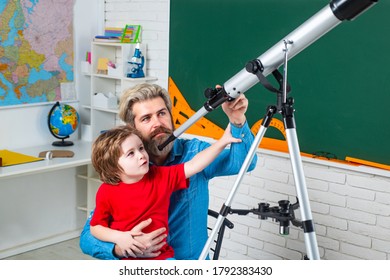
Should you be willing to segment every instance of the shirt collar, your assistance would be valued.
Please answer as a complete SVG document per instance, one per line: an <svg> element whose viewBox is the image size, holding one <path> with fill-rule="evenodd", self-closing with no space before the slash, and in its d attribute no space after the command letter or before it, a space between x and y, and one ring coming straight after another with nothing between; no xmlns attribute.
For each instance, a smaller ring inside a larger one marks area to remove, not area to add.
<svg viewBox="0 0 390 280"><path fill-rule="evenodd" d="M184 149L181 141L179 140L181 139L176 139L174 142L174 143L173 147L166 160L164 163L164 165L168 165L173 163L177 157L181 157L183 154L183 149Z"/></svg>
<svg viewBox="0 0 390 280"><path fill-rule="evenodd" d="M182 158L184 148L182 142L178 139L176 139L172 148L172 149L168 155L167 159L165 160L163 165L166 166L168 166L173 164L177 161L174 160L178 157ZM150 163L151 165L155 165L155 163L151 162Z"/></svg>

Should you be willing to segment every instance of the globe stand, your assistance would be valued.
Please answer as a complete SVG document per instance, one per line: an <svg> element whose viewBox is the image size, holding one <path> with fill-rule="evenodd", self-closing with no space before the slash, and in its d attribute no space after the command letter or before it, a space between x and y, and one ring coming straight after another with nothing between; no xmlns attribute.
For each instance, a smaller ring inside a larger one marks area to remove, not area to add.
<svg viewBox="0 0 390 280"><path fill-rule="evenodd" d="M60 141L55 141L51 144L54 146L71 146L75 144L71 141L65 141L66 138L69 138L67 137L63 138L58 138L62 140Z"/></svg>
<svg viewBox="0 0 390 280"><path fill-rule="evenodd" d="M59 108L60 104L58 101L53 105L53 106L50 111L48 117L48 125L50 133L56 138L62 140L60 141L55 141L51 144L54 146L62 146L60 147L71 146L75 144L71 141L66 141L64 140L70 137L68 136L61 137L57 135L52 131L50 123L51 121L51 116L58 105Z"/></svg>

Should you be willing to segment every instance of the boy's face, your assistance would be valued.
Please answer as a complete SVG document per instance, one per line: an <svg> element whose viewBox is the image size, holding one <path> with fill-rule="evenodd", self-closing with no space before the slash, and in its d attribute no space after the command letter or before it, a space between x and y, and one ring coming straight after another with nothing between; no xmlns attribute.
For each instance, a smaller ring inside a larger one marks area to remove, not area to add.
<svg viewBox="0 0 390 280"><path fill-rule="evenodd" d="M122 143L121 148L123 153L120 157L118 163L123 170L123 172L120 177L122 182L127 183L131 183L138 182L149 170L149 157L140 138L136 135L132 134Z"/></svg>
<svg viewBox="0 0 390 280"><path fill-rule="evenodd" d="M163 151L159 151L157 147L165 141L173 132L173 128L172 119L169 111L166 106L164 100L160 97L158 97L153 99L135 103L132 108L134 116L135 127L141 134L145 143L147 150L151 155L158 156L161 154L165 154L171 149L172 145L168 145Z"/></svg>

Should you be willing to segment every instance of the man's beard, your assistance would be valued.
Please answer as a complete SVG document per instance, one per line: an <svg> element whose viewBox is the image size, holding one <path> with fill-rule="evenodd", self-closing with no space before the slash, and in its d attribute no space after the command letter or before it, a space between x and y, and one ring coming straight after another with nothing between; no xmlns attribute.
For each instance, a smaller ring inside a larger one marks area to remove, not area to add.
<svg viewBox="0 0 390 280"><path fill-rule="evenodd" d="M173 132L169 129L161 126L155 130L149 137L149 139L144 141L145 147L151 158L166 155L171 151L173 144L173 142L171 142L167 145L160 151L158 147L160 145L164 143L169 137ZM164 133L164 136L161 136L157 137L155 136L161 133Z"/></svg>

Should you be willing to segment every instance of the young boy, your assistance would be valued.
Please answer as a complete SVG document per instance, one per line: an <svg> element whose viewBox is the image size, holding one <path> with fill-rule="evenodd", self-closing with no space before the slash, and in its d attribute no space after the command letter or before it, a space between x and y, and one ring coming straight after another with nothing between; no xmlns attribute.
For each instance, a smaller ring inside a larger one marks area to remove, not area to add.
<svg viewBox="0 0 390 280"><path fill-rule="evenodd" d="M92 151L92 163L103 182L96 195L96 208L91 221L91 234L102 241L115 243L120 247L124 256L129 256L125 259L135 259L135 253L141 254L145 244L136 241L133 236L143 235L140 233L129 231L141 221L151 218L153 222L142 231L147 233L162 227L168 228L168 210L171 192L189 187L187 178L201 171L211 163L228 144L242 141L232 137L229 124L223 136L216 142L208 148L195 155L191 160L181 164L170 166L149 166L149 157L144 148L143 143L136 130L128 126L121 126L110 130L100 135L93 144ZM147 259L169 259L174 257L173 249L166 243L157 257Z"/></svg>

